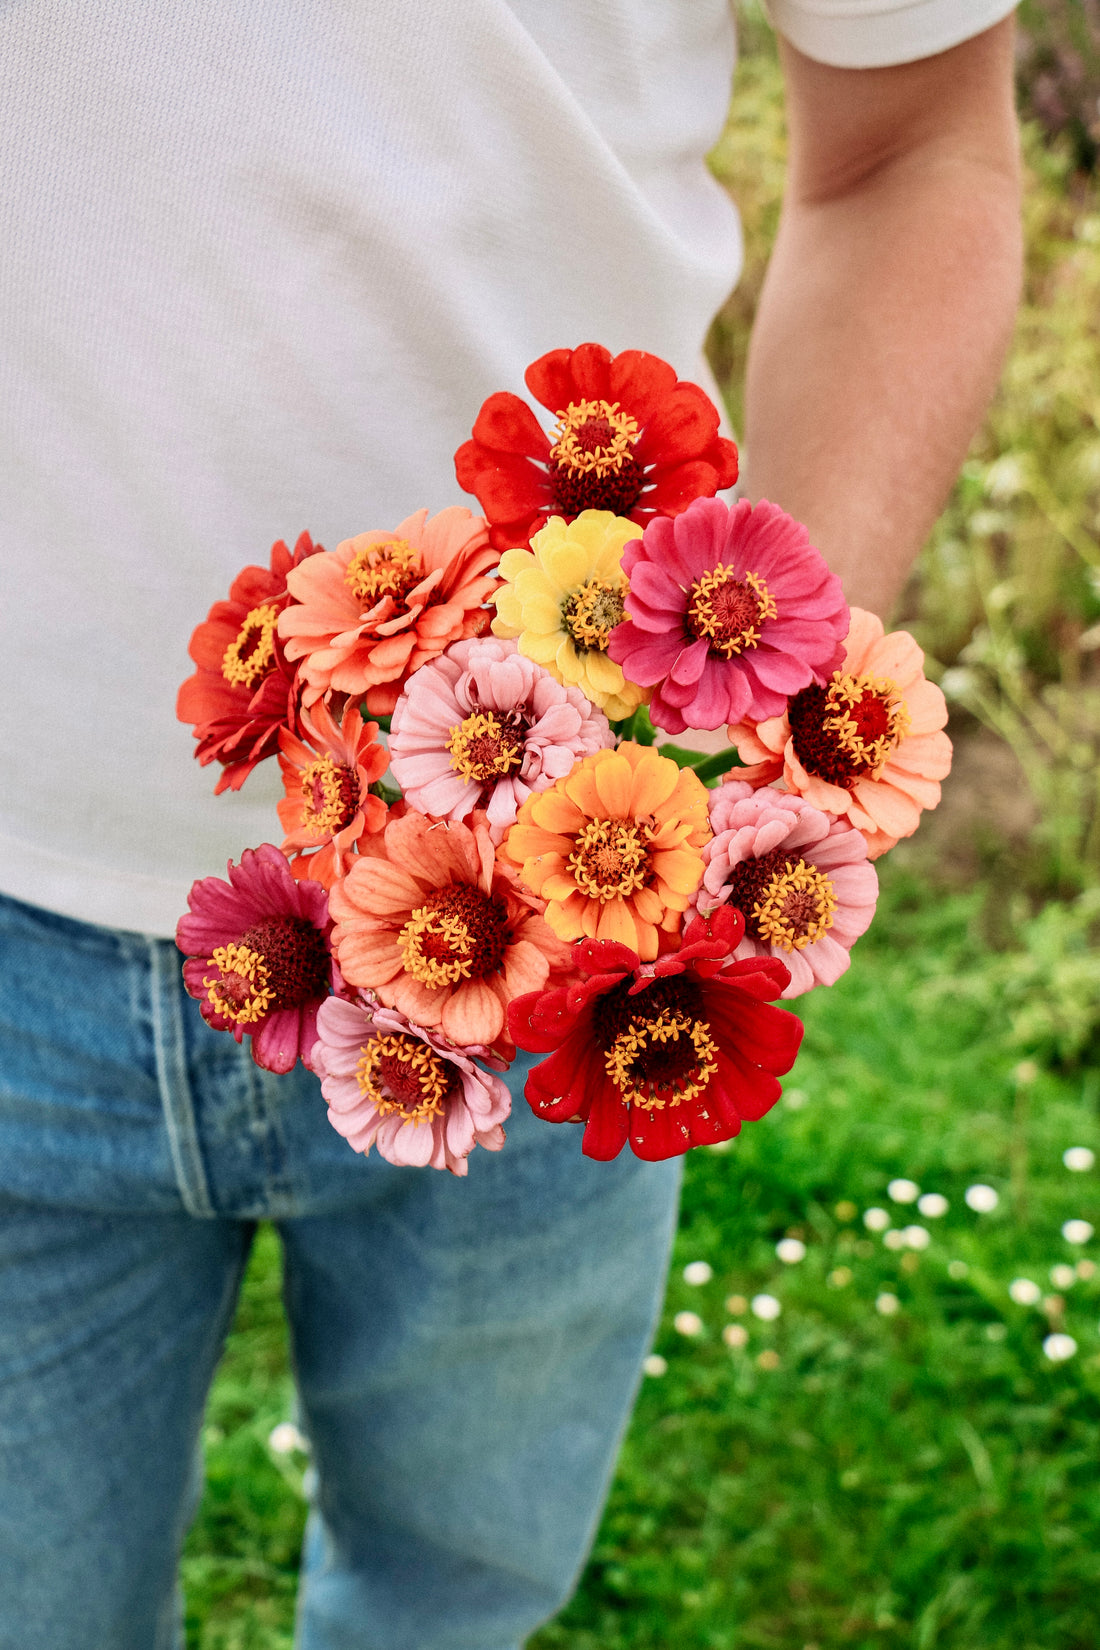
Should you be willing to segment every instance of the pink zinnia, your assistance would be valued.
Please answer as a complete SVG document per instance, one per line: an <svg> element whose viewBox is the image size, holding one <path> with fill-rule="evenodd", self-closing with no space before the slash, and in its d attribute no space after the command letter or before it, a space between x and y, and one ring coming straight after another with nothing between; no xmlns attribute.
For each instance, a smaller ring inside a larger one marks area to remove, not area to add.
<svg viewBox="0 0 1100 1650"><path fill-rule="evenodd" d="M252 1037L252 1055L258 1065L277 1073L290 1072L299 1058L310 1067L319 1004L343 984L330 950L328 904L324 887L310 880L295 881L282 852L270 843L243 851L239 865L228 864L228 882L212 876L195 882L189 896L190 913L179 920L175 942L187 957L182 970L187 991L200 1002L201 1015L214 1029L230 1031L239 1044L245 1035Z"/></svg>
<svg viewBox="0 0 1100 1650"><path fill-rule="evenodd" d="M745 933L732 955L738 959L775 956L787 966L791 981L781 994L787 1000L820 985L832 985L849 967L851 945L865 932L873 917L878 893L877 875L868 858L863 833L793 795L731 779L714 791L709 809L714 838L703 849L706 868L694 905L705 916L726 903L740 911L746 921Z"/></svg>
<svg viewBox="0 0 1100 1650"><path fill-rule="evenodd" d="M467 1157L476 1145L498 1152L505 1143L503 1123L512 1109L509 1090L500 1076L480 1069L472 1056L491 1058L483 1044L457 1051L443 1037L415 1024L396 1011L361 999L355 1003L331 997L319 1011L313 1059L334 1128L358 1151L367 1154L373 1144L391 1164L446 1169L459 1176L467 1175Z"/></svg>
<svg viewBox="0 0 1100 1650"><path fill-rule="evenodd" d="M395 708L389 745L392 773L411 807L438 818L466 820L475 809L485 809L493 841L499 844L525 799L567 775L580 757L614 744L608 720L578 688L560 684L541 666L518 653L515 641L486 638L455 643L446 653L414 674Z"/></svg>
<svg viewBox="0 0 1100 1650"><path fill-rule="evenodd" d="M772 503L740 501L731 508L715 498L698 499L676 518L657 518L624 551L621 565L631 584L624 603L627 619L612 632L607 651L631 682L656 689L649 710L654 723L672 733L781 714L790 695L813 681L822 682L841 659L849 617L840 582L811 543L804 527Z"/></svg>

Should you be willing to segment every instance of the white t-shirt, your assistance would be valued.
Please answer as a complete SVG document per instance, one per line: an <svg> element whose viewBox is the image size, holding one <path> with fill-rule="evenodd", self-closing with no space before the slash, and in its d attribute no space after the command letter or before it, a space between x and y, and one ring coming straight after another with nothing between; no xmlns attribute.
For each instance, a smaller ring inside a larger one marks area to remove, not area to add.
<svg viewBox="0 0 1100 1650"><path fill-rule="evenodd" d="M727 0L150 0L8 0L0 8L0 637L9 756L0 793L0 890L75 918L170 935L194 878L223 871L245 846L279 838L276 763L257 769L240 794L212 795L217 769L193 762L191 732L174 717L189 635L241 568L307 527L323 545L460 501L451 457L493 389L522 390L523 366L548 349L595 339L612 349L647 348L698 380L702 334L739 272L737 215L703 163L723 124L735 53ZM843 62L902 60L947 47L1008 13L1007 0L772 0L776 24L810 54Z"/></svg>

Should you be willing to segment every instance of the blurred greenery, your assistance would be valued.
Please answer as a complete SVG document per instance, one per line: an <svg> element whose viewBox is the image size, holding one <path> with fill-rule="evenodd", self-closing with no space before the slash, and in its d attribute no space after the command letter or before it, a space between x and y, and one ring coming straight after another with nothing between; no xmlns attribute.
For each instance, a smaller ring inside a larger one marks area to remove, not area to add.
<svg viewBox="0 0 1100 1650"><path fill-rule="evenodd" d="M531 1642L538 1650L1034 1650L1093 1650L1100 1641L1100 1255L1063 1238L1067 1218L1098 1219L1097 1170L1071 1174L1061 1156L1072 1145L1100 1149L1098 1048L1100 876L1100 212L1089 125L1100 85L1098 0L1034 0L1022 8L1021 86L1027 176L1028 287L1004 383L905 598L903 612L950 697L956 741L1007 740L1040 821L1030 841L1013 847L984 819L984 876L966 891L945 891L901 851L882 865L883 900L840 983L803 1001L807 1038L784 1102L725 1151L694 1152L654 1375L646 1379L592 1559L574 1603ZM290 1646L307 1458L271 1448L271 1431L293 1415L275 1234L262 1229L206 1420L207 1492L183 1561L189 1650L280 1650ZM731 120L712 161L737 196L746 232L746 274L712 329L710 354L737 428L747 337L779 211L786 139L775 49L758 4L747 4ZM886 1191L899 1175L949 1200L943 1217L924 1217ZM971 1211L963 1194L976 1181L998 1191L995 1212ZM920 1225L908 1240L863 1226L868 1206L888 1210L894 1233ZM1077 1350L1060 1363L1043 1351L1051 1331L1070 1334ZM756 1318L747 1303L764 1292L781 1304L774 1322ZM1007 1286L1021 1276L1036 1284L1036 1305L1016 1304ZM774 1245L798 1237L806 1258L784 1266ZM693 1286L682 1268L701 1261L713 1275Z"/></svg>

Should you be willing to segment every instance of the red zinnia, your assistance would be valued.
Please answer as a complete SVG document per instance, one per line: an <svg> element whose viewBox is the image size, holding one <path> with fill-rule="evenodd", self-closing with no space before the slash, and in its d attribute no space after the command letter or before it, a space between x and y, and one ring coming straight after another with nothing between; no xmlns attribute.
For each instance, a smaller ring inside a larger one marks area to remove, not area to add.
<svg viewBox="0 0 1100 1650"><path fill-rule="evenodd" d="M272 546L269 569L250 564L232 583L227 601L216 602L190 639L189 652L199 669L181 685L177 700L177 719L195 724L196 758L204 765L216 760L224 765L214 793L240 788L256 764L277 752L280 728L293 725L296 668L287 661L277 633L277 619L288 603L287 573L324 548L313 543L307 531L298 538L293 554L281 539Z"/></svg>
<svg viewBox="0 0 1100 1650"><path fill-rule="evenodd" d="M482 406L469 439L455 455L458 484L478 498L496 548L525 547L552 515L570 521L586 509L601 509L643 524L656 515L675 516L696 499L733 485L739 472L735 443L719 435L719 413L699 385L678 380L673 366L645 351L629 350L613 357L605 347L589 342L573 350L557 348L528 366L524 379L534 398L558 420L553 438L546 433L526 402L508 392L493 393Z"/></svg>
<svg viewBox="0 0 1100 1650"><path fill-rule="evenodd" d="M551 1055L529 1073L524 1093L536 1115L551 1121L585 1121L584 1154L603 1161L616 1157L627 1140L638 1157L655 1161L736 1136L743 1120L760 1119L781 1094L777 1077L792 1067L804 1029L796 1016L768 1005L789 983L789 971L774 957L726 961L743 936L744 920L739 911L724 905L708 919L695 918L686 929L680 951L643 970L637 953L616 942L585 940L573 946L573 967L583 976L579 983L526 995L509 1006L509 1027L518 1046Z"/></svg>

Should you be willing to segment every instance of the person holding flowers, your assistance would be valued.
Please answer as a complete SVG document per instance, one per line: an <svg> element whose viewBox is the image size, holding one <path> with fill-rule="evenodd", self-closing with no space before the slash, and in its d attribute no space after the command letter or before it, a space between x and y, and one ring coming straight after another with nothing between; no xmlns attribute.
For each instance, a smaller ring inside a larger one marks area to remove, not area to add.
<svg viewBox="0 0 1100 1650"><path fill-rule="evenodd" d="M736 216L704 165L724 118L735 49L727 0L657 0L647 6L383 0L365 13L330 3L153 7L24 0L0 9L6 281L0 526L9 714L38 727L43 703L63 707L66 732L10 766L0 825L0 1648L24 1650L165 1650L177 1640L176 1566L190 1511L202 1411L258 1220L279 1227L301 1411L316 1470L298 1613L307 1650L515 1650L569 1595L590 1540L661 1297L683 1151L762 1116L798 1046L784 994L836 977L872 901L867 857L909 831L943 777L942 722L911 650L878 628L935 514L993 385L1015 304L1019 241L1008 0L873 0L849 14L816 0L771 0L787 74L791 147L788 196L749 361L743 502L729 501L739 459L702 379L701 341L739 266ZM727 726L748 768L716 791L622 725L648 698L656 727ZM385 719L402 799L384 787ZM792 516L828 567L801 561Z"/></svg>

